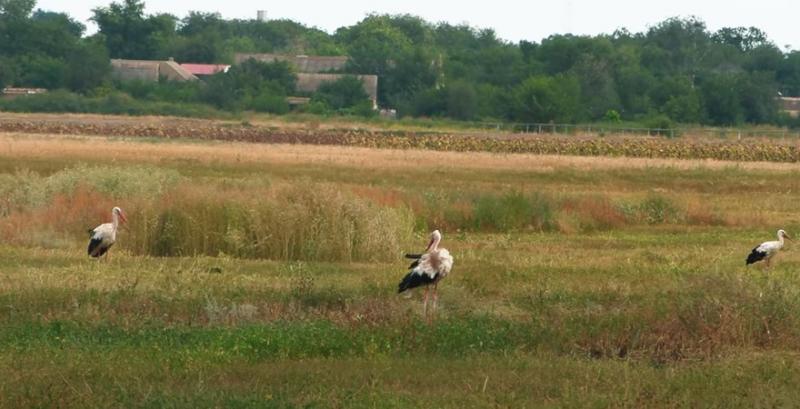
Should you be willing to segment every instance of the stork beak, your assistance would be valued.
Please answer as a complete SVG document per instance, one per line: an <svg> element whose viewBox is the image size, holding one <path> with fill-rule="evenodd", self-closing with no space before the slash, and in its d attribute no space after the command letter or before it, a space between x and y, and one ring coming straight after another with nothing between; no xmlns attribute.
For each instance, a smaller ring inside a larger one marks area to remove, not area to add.
<svg viewBox="0 0 800 409"><path fill-rule="evenodd" d="M122 223L127 223L127 218L125 213L123 212L125 211L120 211L119 213L120 219Z"/></svg>
<svg viewBox="0 0 800 409"><path fill-rule="evenodd" d="M431 238L431 239L426 249L426 251L430 251L430 250L434 243L434 238Z"/></svg>
<svg viewBox="0 0 800 409"><path fill-rule="evenodd" d="M792 239L788 234L784 233L783 236L786 239L792 240Z"/></svg>

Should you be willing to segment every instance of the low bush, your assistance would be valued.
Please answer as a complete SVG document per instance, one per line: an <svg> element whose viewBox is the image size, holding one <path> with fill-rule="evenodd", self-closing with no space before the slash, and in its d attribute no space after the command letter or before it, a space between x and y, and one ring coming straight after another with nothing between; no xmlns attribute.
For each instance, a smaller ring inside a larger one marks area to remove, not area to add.
<svg viewBox="0 0 800 409"><path fill-rule="evenodd" d="M214 117L223 117L229 116L207 105L194 103L147 101L136 99L125 93L113 92L107 95L96 97L90 97L59 90L44 94L33 95L7 100L0 100L0 111L15 112L79 113L89 113L142 116L147 115L154 115L209 118Z"/></svg>

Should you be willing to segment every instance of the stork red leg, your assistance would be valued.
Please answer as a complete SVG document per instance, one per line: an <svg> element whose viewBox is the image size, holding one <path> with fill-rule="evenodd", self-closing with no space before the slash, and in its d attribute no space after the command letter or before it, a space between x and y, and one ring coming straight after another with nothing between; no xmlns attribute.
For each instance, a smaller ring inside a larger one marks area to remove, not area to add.
<svg viewBox="0 0 800 409"><path fill-rule="evenodd" d="M429 286L426 286L425 289L424 299L423 308L423 315L427 315L427 306L429 294Z"/></svg>
<svg viewBox="0 0 800 409"><path fill-rule="evenodd" d="M438 290L437 292L438 286L438 280L435 284L434 282L433 295L433 306L432 308L434 313L436 312L438 301Z"/></svg>

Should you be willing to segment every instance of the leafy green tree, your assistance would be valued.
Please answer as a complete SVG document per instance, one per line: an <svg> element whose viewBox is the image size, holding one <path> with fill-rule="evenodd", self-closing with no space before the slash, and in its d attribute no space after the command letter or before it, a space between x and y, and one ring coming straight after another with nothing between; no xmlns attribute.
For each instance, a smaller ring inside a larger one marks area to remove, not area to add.
<svg viewBox="0 0 800 409"><path fill-rule="evenodd" d="M695 18L682 19L678 18L671 18L660 23L650 29L645 36L642 64L656 74L669 73L696 76L704 66L704 61L711 43L711 37L706 28L705 23Z"/></svg>
<svg viewBox="0 0 800 409"><path fill-rule="evenodd" d="M765 32L755 27L744 28L746 27L725 27L713 34L712 39L717 43L730 45L742 52L746 52L761 47L771 45Z"/></svg>
<svg viewBox="0 0 800 409"><path fill-rule="evenodd" d="M65 88L88 93L109 86L107 58L162 59L173 57L182 62L232 63L236 52L267 52L318 55L349 55L348 73L379 75L379 105L397 108L400 115L445 116L462 119L489 118L516 121L577 121L602 119L607 112L618 112L621 119L643 120L653 118L695 123L734 124L742 122L788 124L778 113L775 97L779 91L787 96L800 96L800 52L779 50L759 28L729 27L712 32L697 18L669 18L638 34L621 29L611 34L594 36L553 35L538 43L523 41L515 45L498 38L494 30L444 23L430 23L416 16L372 14L352 26L339 28L334 35L290 20L227 20L215 13L193 12L179 20L169 14L145 15L143 0L119 0L93 10L100 34L83 39L85 27L66 14L35 9L35 0L0 0L0 84ZM293 93L296 80L291 67L247 62L198 84L113 85L138 98L160 101L205 102L228 110L252 109L270 112L286 112L285 96ZM370 103L353 102L341 88L328 96L318 95L313 107L325 113L332 108L372 114ZM127 98L116 98L123 106Z"/></svg>
<svg viewBox="0 0 800 409"><path fill-rule="evenodd" d="M800 51L792 51L786 55L779 68L777 74L777 79L779 83L780 90L784 96L789 96L800 97Z"/></svg>
<svg viewBox="0 0 800 409"><path fill-rule="evenodd" d="M513 97L507 88L486 84L475 84L477 104L477 116L480 118L488 118L498 120L507 120L513 118Z"/></svg>
<svg viewBox="0 0 800 409"><path fill-rule="evenodd" d="M297 79L292 66L286 62L263 63L251 59L233 67L226 73L220 72L208 79L203 97L204 101L223 109L236 110L247 108L254 98L260 98L263 102L269 96L285 97L294 92Z"/></svg>
<svg viewBox="0 0 800 409"><path fill-rule="evenodd" d="M584 54L590 47L591 39L588 37L575 36L569 35L554 35L544 39L537 49L536 58L543 63L545 72L550 75L567 72L577 63L581 55Z"/></svg>
<svg viewBox="0 0 800 409"><path fill-rule="evenodd" d="M571 76L557 75L555 76L537 76L527 79L514 90L514 107L516 119L527 122L568 122L575 121L578 116L578 106L580 94L580 86L577 80Z"/></svg>
<svg viewBox="0 0 800 409"><path fill-rule="evenodd" d="M364 89L362 81L354 76L345 76L337 80L321 84L312 97L312 101L324 103L330 108L337 110L351 108L365 101L369 102L369 97Z"/></svg>
<svg viewBox="0 0 800 409"><path fill-rule="evenodd" d="M66 59L66 76L65 85L72 90L82 92L86 92L101 85L109 76L111 69L107 50L101 40L95 37L83 40L76 46L72 52Z"/></svg>
<svg viewBox="0 0 800 409"><path fill-rule="evenodd" d="M613 73L613 68L610 61L601 57L590 54L584 54L570 71L579 82L582 96L580 102L583 112L592 120L600 119L608 110L619 110L621 106Z"/></svg>
<svg viewBox="0 0 800 409"><path fill-rule="evenodd" d="M386 75L379 77L379 96L383 95L382 105L396 106L398 101L406 99L424 89L435 87L441 76L439 62L436 55L425 47L414 47L403 53L393 63Z"/></svg>
<svg viewBox="0 0 800 409"><path fill-rule="evenodd" d="M181 20L177 31L179 35L171 44L171 55L179 62L216 63L226 59L223 40L230 31L225 20L217 13L190 12L189 16Z"/></svg>
<svg viewBox="0 0 800 409"><path fill-rule="evenodd" d="M21 20L28 17L36 4L36 0L0 0L0 18L7 19Z"/></svg>
<svg viewBox="0 0 800 409"><path fill-rule="evenodd" d="M349 65L349 71L354 73L382 75L386 74L399 56L410 49L412 43L402 30L392 25L385 16L371 15L354 26L337 30L336 35L337 39L347 45L350 58Z"/></svg>
<svg viewBox="0 0 800 409"><path fill-rule="evenodd" d="M16 73L17 65L13 59L0 56L0 89L10 85L14 84L18 76L17 71Z"/></svg>
<svg viewBox="0 0 800 409"><path fill-rule="evenodd" d="M19 67L18 85L47 88L62 88L66 86L67 66L63 60L45 55L40 54L36 55L26 55L17 59L17 63Z"/></svg>
<svg viewBox="0 0 800 409"><path fill-rule="evenodd" d="M700 95L695 92L690 92L685 94L670 95L665 103L661 106L661 111L671 119L683 123L703 123L705 114Z"/></svg>
<svg viewBox="0 0 800 409"><path fill-rule="evenodd" d="M776 91L778 87L772 72L760 71L741 75L738 82L740 101L743 111L744 120L749 123L768 123L777 121L778 117L778 103L776 99Z"/></svg>
<svg viewBox="0 0 800 409"><path fill-rule="evenodd" d="M739 88L739 78L733 75L717 74L712 74L702 80L702 96L709 120L714 124L721 125L731 125L738 124L744 121L744 113L740 103Z"/></svg>
<svg viewBox="0 0 800 409"><path fill-rule="evenodd" d="M470 120L474 119L478 112L478 97L475 88L471 83L462 81L456 81L446 86L446 95L447 101L446 114L451 118L463 120Z"/></svg>
<svg viewBox="0 0 800 409"><path fill-rule="evenodd" d="M398 106L398 114L402 116L428 117L441 116L446 112L447 101L445 92L442 89L434 88L420 90L401 102Z"/></svg>
<svg viewBox="0 0 800 409"><path fill-rule="evenodd" d="M92 20L99 26L99 32L106 38L106 45L112 58L137 59L147 59L166 58L160 52L174 34L176 26L176 18L166 14L146 17L144 13L144 3L140 0L123 0L122 3L113 2L107 7L94 8Z"/></svg>

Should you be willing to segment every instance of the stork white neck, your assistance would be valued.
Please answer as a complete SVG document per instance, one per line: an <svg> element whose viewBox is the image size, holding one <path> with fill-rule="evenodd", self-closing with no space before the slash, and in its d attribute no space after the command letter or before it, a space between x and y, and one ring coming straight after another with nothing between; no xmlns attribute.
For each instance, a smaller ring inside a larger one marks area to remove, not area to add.
<svg viewBox="0 0 800 409"><path fill-rule="evenodd" d="M119 224L119 215L117 211L112 211L112 229L115 233L117 231Z"/></svg>
<svg viewBox="0 0 800 409"><path fill-rule="evenodd" d="M431 235L431 240L428 247L427 251L429 252L436 251L441 240L441 233L437 230L435 230Z"/></svg>

